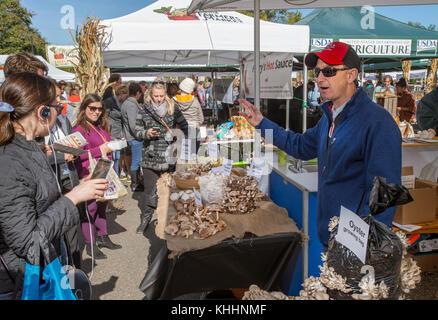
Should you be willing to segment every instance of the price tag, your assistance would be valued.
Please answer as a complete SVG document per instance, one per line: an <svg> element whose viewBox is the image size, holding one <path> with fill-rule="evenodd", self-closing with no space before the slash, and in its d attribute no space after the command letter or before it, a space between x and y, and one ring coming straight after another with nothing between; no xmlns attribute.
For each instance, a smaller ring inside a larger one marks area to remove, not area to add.
<svg viewBox="0 0 438 320"><path fill-rule="evenodd" d="M209 142L208 145L208 153L211 158L217 159L218 157L218 148L217 144L216 144Z"/></svg>
<svg viewBox="0 0 438 320"><path fill-rule="evenodd" d="M227 159L223 159L222 171L225 175L230 176L232 168L233 162L232 160Z"/></svg>
<svg viewBox="0 0 438 320"><path fill-rule="evenodd" d="M189 139L182 139L180 158L180 159L185 160L190 160L191 146L191 140Z"/></svg>
<svg viewBox="0 0 438 320"><path fill-rule="evenodd" d="M341 207L340 214L340 218L337 235L335 236L335 240L347 247L350 250L365 264L366 253L367 249L367 245L369 230L369 225L353 212L342 206Z"/></svg>
<svg viewBox="0 0 438 320"><path fill-rule="evenodd" d="M260 158L254 158L249 169L248 174L249 176L253 176L259 180L264 173L264 170L266 165L266 161L264 159Z"/></svg>
<svg viewBox="0 0 438 320"><path fill-rule="evenodd" d="M199 206L203 206L201 193L194 188L193 188L195 200L196 205Z"/></svg>

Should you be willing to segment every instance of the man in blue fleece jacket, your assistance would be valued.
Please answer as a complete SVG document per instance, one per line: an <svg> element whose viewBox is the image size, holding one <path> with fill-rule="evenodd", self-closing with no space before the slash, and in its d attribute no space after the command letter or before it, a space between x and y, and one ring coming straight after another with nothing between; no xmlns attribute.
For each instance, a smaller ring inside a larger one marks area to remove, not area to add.
<svg viewBox="0 0 438 320"><path fill-rule="evenodd" d="M401 136L399 128L392 117L385 109L373 102L362 88L357 88L355 83L360 69L360 60L357 54L347 43L333 42L320 52L312 52L306 55L305 62L309 68L314 70L321 96L326 102L320 106L325 113L316 126L308 130L303 134L285 130L263 116L257 108L245 100L238 100L246 108L242 115L265 136L266 130L273 130L274 144L295 158L309 160L318 157L318 212L317 216L318 236L323 245L327 246L329 238L328 223L333 216L339 216L341 205L361 215L369 214L369 197L375 175L386 178L386 182L401 185ZM397 207L393 207L374 217L390 227ZM363 199L363 208L358 210Z"/></svg>

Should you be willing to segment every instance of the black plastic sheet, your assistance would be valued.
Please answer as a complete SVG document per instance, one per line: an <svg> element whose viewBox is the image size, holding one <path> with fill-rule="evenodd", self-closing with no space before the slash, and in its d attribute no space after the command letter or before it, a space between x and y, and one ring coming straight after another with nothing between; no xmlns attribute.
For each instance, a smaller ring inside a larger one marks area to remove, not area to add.
<svg viewBox="0 0 438 320"><path fill-rule="evenodd" d="M370 194L369 205L371 212L367 215L361 217L370 227L369 232L367 250L365 264L350 250L335 240L337 232L337 227L332 230L328 246L327 257L327 263L329 267L333 267L335 272L347 279L347 283L353 291L346 293L336 290L327 290L331 298L341 300L352 299L352 293L360 293L359 283L365 275L360 271L364 265L368 265L374 268L375 280L376 286L383 280L389 289L389 294L388 299L397 299L399 295L400 281L400 269L402 258L403 247L399 238L393 231L384 224L374 219L374 217L388 208L396 205L400 205L413 201L409 191L405 187L394 184L386 184L384 179L380 177L375 177L373 188Z"/></svg>
<svg viewBox="0 0 438 320"><path fill-rule="evenodd" d="M172 259L168 259L169 252L166 246L162 247L152 262L140 286L140 290L144 292L146 300L165 299L173 299L188 293L197 293L234 288L247 288L253 283L266 290L285 290L290 283L292 276L301 247L301 235L297 233L282 233L259 237L247 233L243 239L227 239L216 245L205 249L186 252L179 256Z"/></svg>

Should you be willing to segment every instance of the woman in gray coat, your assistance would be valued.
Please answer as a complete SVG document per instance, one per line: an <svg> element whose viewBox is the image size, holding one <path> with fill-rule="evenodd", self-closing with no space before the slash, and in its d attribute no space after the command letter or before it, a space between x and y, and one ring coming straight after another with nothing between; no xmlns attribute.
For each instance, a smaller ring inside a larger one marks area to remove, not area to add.
<svg viewBox="0 0 438 320"><path fill-rule="evenodd" d="M8 77L1 87L0 124L0 200L0 299L21 298L25 263L38 264L33 247L33 232L38 231L41 238L53 245L59 257L59 240L64 233L79 223L79 217L76 205L82 202L103 197L107 184L105 179L86 180L64 195L61 192L49 163L47 155L42 152L35 140L37 136L47 136L54 125L56 119L55 102L56 91L51 81L34 73L17 73Z"/></svg>

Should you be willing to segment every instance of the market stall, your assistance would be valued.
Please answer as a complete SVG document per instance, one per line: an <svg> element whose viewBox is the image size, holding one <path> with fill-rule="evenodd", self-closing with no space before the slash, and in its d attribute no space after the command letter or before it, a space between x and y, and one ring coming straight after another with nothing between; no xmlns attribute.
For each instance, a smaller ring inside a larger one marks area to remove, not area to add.
<svg viewBox="0 0 438 320"><path fill-rule="evenodd" d="M157 222L155 233L159 238L165 240L165 245L153 261L140 287L148 299L159 299L173 298L186 293L202 292L234 288L245 288L254 282L267 289L288 288L292 279L296 261L301 246L302 234L287 214L286 210L276 205L258 189L258 171L252 167L247 170L240 168L232 168L230 161L206 157L199 157L196 161L178 161L175 173L162 176L157 185L159 200L157 210Z"/></svg>
<svg viewBox="0 0 438 320"><path fill-rule="evenodd" d="M67 72L59 69L48 63L44 58L40 56L35 56L44 63L48 68L48 76L52 78L57 81L59 81L63 80L69 82L74 82L75 80L75 75L72 73ZM6 60L9 56L10 55L0 55L0 83L3 83L5 79L4 76L3 67Z"/></svg>

